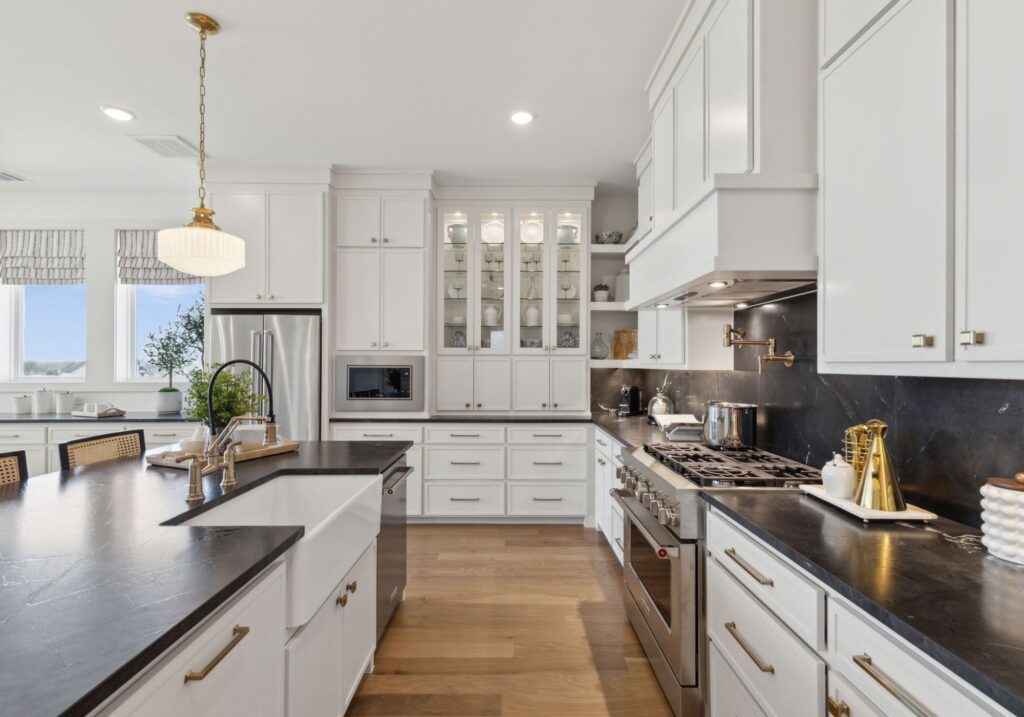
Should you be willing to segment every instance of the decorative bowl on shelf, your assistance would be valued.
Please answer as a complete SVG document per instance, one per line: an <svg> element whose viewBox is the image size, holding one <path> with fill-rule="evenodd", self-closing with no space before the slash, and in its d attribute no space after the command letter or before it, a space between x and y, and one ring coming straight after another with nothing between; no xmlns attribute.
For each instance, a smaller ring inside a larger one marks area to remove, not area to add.
<svg viewBox="0 0 1024 717"><path fill-rule="evenodd" d="M623 233L619 231L606 231L595 234L595 242L599 244L620 244L623 239Z"/></svg>
<svg viewBox="0 0 1024 717"><path fill-rule="evenodd" d="M464 244L467 242L468 232L466 224L453 224L448 226L447 231L447 236L451 244Z"/></svg>

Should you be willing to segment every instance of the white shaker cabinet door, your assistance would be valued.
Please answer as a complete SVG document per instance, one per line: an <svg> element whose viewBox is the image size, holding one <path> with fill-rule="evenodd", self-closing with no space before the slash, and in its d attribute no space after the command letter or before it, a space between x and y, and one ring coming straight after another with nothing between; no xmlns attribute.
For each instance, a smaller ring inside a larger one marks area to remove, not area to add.
<svg viewBox="0 0 1024 717"><path fill-rule="evenodd" d="M425 243L425 201L420 198L383 198L382 203L382 214L381 241L384 246L405 247L423 247Z"/></svg>
<svg viewBox="0 0 1024 717"><path fill-rule="evenodd" d="M675 162L674 131L674 101L670 92L668 97L657 110L653 122L652 138L653 160L652 164L653 178L653 198L654 216L653 227L656 232L664 231L674 211L674 184Z"/></svg>
<svg viewBox="0 0 1024 717"><path fill-rule="evenodd" d="M336 349L344 351L379 351L380 335L381 296L380 275L381 252L377 249L338 249L336 260Z"/></svg>
<svg viewBox="0 0 1024 717"><path fill-rule="evenodd" d="M821 15L820 40L821 64L824 65L831 61L838 53L860 34L888 7L894 4L897 0L821 0L819 7Z"/></svg>
<svg viewBox="0 0 1024 717"><path fill-rule="evenodd" d="M550 359L546 357L515 357L513 361L513 409L520 411L535 411L546 410L550 408L549 388L549 377Z"/></svg>
<svg viewBox="0 0 1024 717"><path fill-rule="evenodd" d="M652 164L648 163L638 176L638 227L636 233L638 239L648 234L653 227L654 213L653 180Z"/></svg>
<svg viewBox="0 0 1024 717"><path fill-rule="evenodd" d="M344 590L347 600L342 609L343 626L341 691L343 703L339 714L344 714L358 687L363 675L371 664L376 644L376 541L363 554L344 579Z"/></svg>
<svg viewBox="0 0 1024 717"><path fill-rule="evenodd" d="M846 53L821 79L821 188L820 357L827 362L912 362L945 361L951 357L949 329L952 268L952 229L950 225L952 85L947 69L952 51L952 4L944 0L912 0L896 7Z"/></svg>
<svg viewBox="0 0 1024 717"><path fill-rule="evenodd" d="M336 202L336 245L348 247L379 247L381 218L380 199L376 197L365 198L339 197Z"/></svg>
<svg viewBox="0 0 1024 717"><path fill-rule="evenodd" d="M267 198L268 206L268 300L277 303L302 303L323 304L323 273L322 266L324 229L323 212L324 195L321 191L302 193L270 193Z"/></svg>
<svg viewBox="0 0 1024 717"><path fill-rule="evenodd" d="M744 173L751 170L752 156L751 110L752 104L752 77L751 0L727 0L706 34L708 150L709 174L724 173Z"/></svg>
<svg viewBox="0 0 1024 717"><path fill-rule="evenodd" d="M705 177L705 129L704 50L699 41L684 62L685 68L675 88L676 154L676 183L675 188L676 206L683 210L693 205L702 193Z"/></svg>
<svg viewBox="0 0 1024 717"><path fill-rule="evenodd" d="M437 357L436 370L436 405L438 411L465 411L472 410L474 403L473 387L474 359L470 357L454 356Z"/></svg>
<svg viewBox="0 0 1024 717"><path fill-rule="evenodd" d="M709 717L766 717L766 713L762 710L739 677L735 673L714 643L709 643L709 699L708 711Z"/></svg>
<svg viewBox="0 0 1024 717"><path fill-rule="evenodd" d="M332 592L314 615L285 645L287 677L287 716L320 717L335 717L343 712L341 687L342 671L343 609L336 599L345 594L343 583Z"/></svg>
<svg viewBox="0 0 1024 717"><path fill-rule="evenodd" d="M1024 221L1024 205L1020 198L1020 171L1024 161L1024 135L1016 119L1024 113L1024 50L1019 31L1024 25L1024 4L1018 0L988 0L958 3L958 100L957 285L957 359L969 361L1024 361L1024 324L1020 317L1020 302L1011 299L1024 267L1024 243L1018 238ZM971 344L958 333L972 331L983 334L981 343Z"/></svg>
<svg viewBox="0 0 1024 717"><path fill-rule="evenodd" d="M645 364L657 362L658 344L658 310L651 309L638 312L637 354L639 362Z"/></svg>
<svg viewBox="0 0 1024 717"><path fill-rule="evenodd" d="M214 221L223 231L241 238L245 241L245 267L237 271L210 279L209 303L230 304L262 302L267 292L266 280L266 195L262 192L217 192L210 194L210 206L215 212Z"/></svg>
<svg viewBox="0 0 1024 717"><path fill-rule="evenodd" d="M685 332L686 312L682 310L674 310L667 309L656 311L658 327L658 364L682 365L685 363Z"/></svg>
<svg viewBox="0 0 1024 717"><path fill-rule="evenodd" d="M384 250L382 254L383 267L381 289L382 303L381 340L380 347L385 350L419 351L424 348L425 279L424 254L423 250Z"/></svg>
<svg viewBox="0 0 1024 717"><path fill-rule="evenodd" d="M550 409L561 411L587 411L589 406L587 386L589 373L587 367L587 359L583 357L552 357L550 361Z"/></svg>
<svg viewBox="0 0 1024 717"><path fill-rule="evenodd" d="M423 471L424 467L422 446L415 445L406 452L406 464L414 470L406 479L407 507L406 512L408 516L420 516L422 512L423 478Z"/></svg>
<svg viewBox="0 0 1024 717"><path fill-rule="evenodd" d="M508 411L511 407L511 390L510 386L511 376L510 357L476 357L474 361L474 409L484 411Z"/></svg>

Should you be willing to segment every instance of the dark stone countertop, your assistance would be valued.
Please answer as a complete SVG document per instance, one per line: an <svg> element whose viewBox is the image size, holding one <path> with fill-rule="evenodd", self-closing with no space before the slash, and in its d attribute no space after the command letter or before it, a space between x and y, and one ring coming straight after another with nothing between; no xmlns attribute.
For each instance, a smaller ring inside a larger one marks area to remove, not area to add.
<svg viewBox="0 0 1024 717"><path fill-rule="evenodd" d="M704 492L705 500L822 582L1014 714L1024 714L1024 673L1019 669L1024 650L1024 568L990 556L980 544L980 533L971 527L942 518L930 524L898 523L864 525L861 521L811 497L795 491L732 491Z"/></svg>
<svg viewBox="0 0 1024 717"><path fill-rule="evenodd" d="M595 413L591 420L595 425L603 430L620 443L624 448L631 449L642 448L644 443L650 443L665 442L664 433L656 426L648 424L646 415L635 416L620 418L613 413L606 412L604 413Z"/></svg>
<svg viewBox="0 0 1024 717"><path fill-rule="evenodd" d="M553 417L549 416L533 417L527 417L516 415L504 416L445 415L439 416L412 418L399 417L377 418L355 418L333 417L328 420L332 423L449 423L455 422L463 423L589 423L592 419L584 417Z"/></svg>
<svg viewBox="0 0 1024 717"><path fill-rule="evenodd" d="M104 418L78 417L67 414L34 414L30 413L24 414L0 413L0 424L5 423L110 423L114 424L126 422L158 422L162 423L185 422L191 422L198 423L178 413L172 414L160 414L153 412L134 412L128 411L124 416Z"/></svg>
<svg viewBox="0 0 1024 717"><path fill-rule="evenodd" d="M188 480L186 471L150 466L141 458L119 459L73 470L37 476L0 491L0 712L21 717L86 714L133 677L281 555L303 535L302 527L199 528L174 525L271 479L287 480L289 474L375 474L383 472L412 446L407 442L311 442L301 444L298 452L238 464L238 487L224 495L215 474L204 479L205 503L190 509L185 502Z"/></svg>

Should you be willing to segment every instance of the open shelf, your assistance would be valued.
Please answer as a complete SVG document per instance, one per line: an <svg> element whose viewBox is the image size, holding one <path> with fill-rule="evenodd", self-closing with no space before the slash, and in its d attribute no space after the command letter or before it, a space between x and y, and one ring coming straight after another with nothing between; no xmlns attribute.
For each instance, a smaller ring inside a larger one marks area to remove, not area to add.
<svg viewBox="0 0 1024 717"><path fill-rule="evenodd" d="M635 313L633 312L628 312L625 306L625 302L591 302L590 307L591 311L610 312L618 312Z"/></svg>
<svg viewBox="0 0 1024 717"><path fill-rule="evenodd" d="M589 364L591 368L606 368L611 369L640 367L639 359L605 359L601 360L595 359L589 359Z"/></svg>
<svg viewBox="0 0 1024 717"><path fill-rule="evenodd" d="M605 254L606 255L622 255L626 254L627 244L597 244L595 243L590 245L590 251L591 255Z"/></svg>

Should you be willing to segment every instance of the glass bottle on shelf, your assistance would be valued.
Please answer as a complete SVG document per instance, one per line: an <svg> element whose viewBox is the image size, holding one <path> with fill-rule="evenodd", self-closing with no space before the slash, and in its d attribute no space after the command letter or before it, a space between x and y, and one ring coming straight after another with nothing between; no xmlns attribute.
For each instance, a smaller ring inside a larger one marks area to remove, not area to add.
<svg viewBox="0 0 1024 717"><path fill-rule="evenodd" d="M608 358L610 351L609 345L603 337L602 332L597 332L592 342L590 352L590 356L592 359L603 360Z"/></svg>
<svg viewBox="0 0 1024 717"><path fill-rule="evenodd" d="M469 230L468 218L465 212L448 212L443 215L442 223L443 301L443 348L466 348L469 322Z"/></svg>

